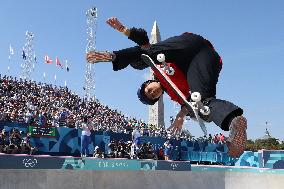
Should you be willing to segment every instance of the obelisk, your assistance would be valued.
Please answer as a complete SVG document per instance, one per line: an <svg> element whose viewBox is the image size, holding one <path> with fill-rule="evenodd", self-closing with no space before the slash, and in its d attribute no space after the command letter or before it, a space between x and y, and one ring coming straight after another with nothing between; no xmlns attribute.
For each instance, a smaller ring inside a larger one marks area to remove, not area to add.
<svg viewBox="0 0 284 189"><path fill-rule="evenodd" d="M154 125L159 128L165 126L164 117L164 110L163 95L162 95L159 100L159 101L154 104L149 106L149 113L148 124L150 124ZM161 38L158 26L157 27L157 22L155 21L151 32L151 36L150 43L153 44L154 44L161 41ZM153 79L153 72L150 68L150 78Z"/></svg>

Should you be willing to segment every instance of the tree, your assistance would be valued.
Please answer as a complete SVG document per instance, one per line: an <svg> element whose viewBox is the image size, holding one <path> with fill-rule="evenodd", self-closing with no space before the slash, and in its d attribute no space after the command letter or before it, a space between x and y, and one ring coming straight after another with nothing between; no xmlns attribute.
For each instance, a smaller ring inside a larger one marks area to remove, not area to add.
<svg viewBox="0 0 284 189"><path fill-rule="evenodd" d="M255 145L258 150L262 149L271 150L279 150L280 148L280 144L278 139L274 138L271 138L267 139L258 139L255 141Z"/></svg>
<svg viewBox="0 0 284 189"><path fill-rule="evenodd" d="M264 149L267 150L284 150L284 142L283 140L280 144L279 139L274 138L270 138L268 139L258 139L254 141L250 139L248 141L247 139L246 147L246 151L256 151Z"/></svg>
<svg viewBox="0 0 284 189"><path fill-rule="evenodd" d="M246 151L257 151L254 141L250 139L248 139L246 143Z"/></svg>

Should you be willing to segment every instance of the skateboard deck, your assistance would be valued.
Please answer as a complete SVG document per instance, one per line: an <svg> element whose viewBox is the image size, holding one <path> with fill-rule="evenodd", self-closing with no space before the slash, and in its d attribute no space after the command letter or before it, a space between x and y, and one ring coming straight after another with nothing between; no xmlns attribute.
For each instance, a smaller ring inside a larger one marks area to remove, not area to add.
<svg viewBox="0 0 284 189"><path fill-rule="evenodd" d="M152 59L148 55L144 54L142 54L141 57L144 62L151 67L152 70L157 72L160 73L163 78L172 89L175 93L184 103L187 107L193 110L196 120L199 124L201 128L205 135L207 135L207 130L204 121L198 116L199 109L194 106L191 102L188 102L186 97L177 87L168 76L166 72L162 70L159 66L156 65Z"/></svg>

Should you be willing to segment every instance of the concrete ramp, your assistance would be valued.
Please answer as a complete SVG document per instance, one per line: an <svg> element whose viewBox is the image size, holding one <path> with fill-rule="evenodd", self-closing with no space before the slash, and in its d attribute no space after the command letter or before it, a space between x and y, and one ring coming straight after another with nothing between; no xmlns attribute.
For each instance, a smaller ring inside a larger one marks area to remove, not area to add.
<svg viewBox="0 0 284 189"><path fill-rule="evenodd" d="M108 159L80 158L65 156L49 156L43 155L31 156L18 154L14 155L0 154L0 189L255 189L284 189L284 169L277 169L250 167L238 166L219 166L191 165L190 162L184 161L131 160L125 159Z"/></svg>
<svg viewBox="0 0 284 189"><path fill-rule="evenodd" d="M214 171L131 171L105 171L71 170L18 170L2 169L0 172L0 189L7 189L74 189L133 189L204 189L279 189L284 187L284 174L268 173L240 172Z"/></svg>

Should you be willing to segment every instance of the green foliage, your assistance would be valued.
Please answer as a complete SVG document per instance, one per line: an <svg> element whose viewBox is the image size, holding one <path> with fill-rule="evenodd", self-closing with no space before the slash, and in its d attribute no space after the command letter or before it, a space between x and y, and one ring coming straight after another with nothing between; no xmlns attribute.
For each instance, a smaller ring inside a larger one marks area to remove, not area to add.
<svg viewBox="0 0 284 189"><path fill-rule="evenodd" d="M282 141L280 145L279 144L280 150L284 150L284 141Z"/></svg>
<svg viewBox="0 0 284 189"><path fill-rule="evenodd" d="M254 141L250 139L248 140L247 141L246 146L246 150L249 151L256 151L264 149L269 150L284 150L284 141L280 143L278 139L274 138L270 138L268 139L258 139Z"/></svg>
<svg viewBox="0 0 284 189"><path fill-rule="evenodd" d="M257 151L256 147L255 149L255 144L253 140L249 139L248 141L247 139L246 147L246 151Z"/></svg>

